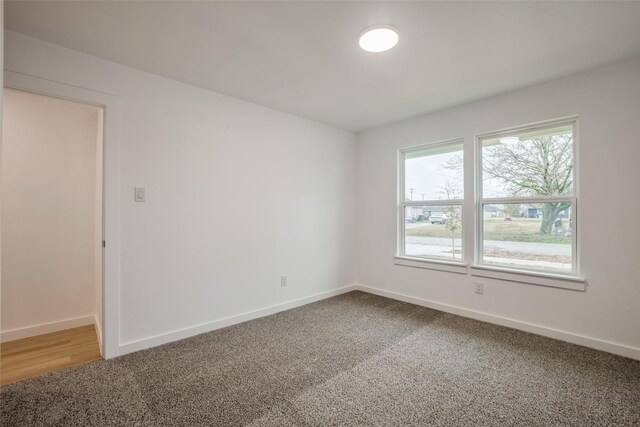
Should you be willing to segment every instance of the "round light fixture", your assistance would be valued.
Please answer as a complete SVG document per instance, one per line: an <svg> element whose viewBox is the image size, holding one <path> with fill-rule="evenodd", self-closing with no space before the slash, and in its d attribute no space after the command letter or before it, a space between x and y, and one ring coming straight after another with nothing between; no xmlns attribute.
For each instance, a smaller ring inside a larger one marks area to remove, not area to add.
<svg viewBox="0 0 640 427"><path fill-rule="evenodd" d="M359 40L359 44L362 49L368 52L377 53L386 51L394 47L398 43L399 37L397 31L394 27L387 25L377 25L366 28L361 34Z"/></svg>

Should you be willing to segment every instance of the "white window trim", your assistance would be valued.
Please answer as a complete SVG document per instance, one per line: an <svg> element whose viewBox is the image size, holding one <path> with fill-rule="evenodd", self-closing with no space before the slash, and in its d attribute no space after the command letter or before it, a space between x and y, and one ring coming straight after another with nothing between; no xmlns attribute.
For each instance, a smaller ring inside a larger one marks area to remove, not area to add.
<svg viewBox="0 0 640 427"><path fill-rule="evenodd" d="M398 265L459 273L467 273L467 264L465 260L465 242L464 199L429 200L409 201L405 201L405 157L407 153L422 149L434 149L451 145L459 145L463 146L463 156L464 154L464 138L460 137L440 141L403 148L398 150L397 160L398 170L398 185L397 192L398 196L397 235L398 237L397 242L396 255L393 262ZM461 261L450 261L433 258L412 256L405 253L405 216L406 208L412 206L460 206L462 218L461 227Z"/></svg>
<svg viewBox="0 0 640 427"><path fill-rule="evenodd" d="M462 262L457 262L426 258L406 256L397 256L393 258L395 265L419 268L440 271L462 274L466 275L468 271L468 265Z"/></svg>
<svg viewBox="0 0 640 427"><path fill-rule="evenodd" d="M494 266L480 265L470 265L469 270L471 276L489 278L512 282L551 287L580 291L586 291L587 281L583 278L559 274L555 274L535 271L529 271L518 269L511 269Z"/></svg>
<svg viewBox="0 0 640 427"><path fill-rule="evenodd" d="M420 149L427 149L452 144L464 144L464 138L456 138L404 148L398 150L398 181L397 250L394 259L395 265L462 274L511 282L581 291L586 291L587 281L579 275L580 271L578 214L579 210L579 117L576 115L474 135L473 155L474 205L473 226L474 241L472 245L474 249L472 265L468 264L465 247L469 244L465 238L466 223L464 212L470 201L463 199L449 200L405 201L405 177L404 162L406 153ZM570 124L573 128L574 139L573 144L574 179L572 196L496 198L483 199L481 193L482 153L481 140L491 137L503 137L512 134ZM572 272L567 274L506 267L480 263L482 256L482 211L484 204L527 203L528 202L569 201L572 205ZM450 261L431 258L410 256L405 254L404 218L406 206L432 206L457 205L461 206L463 218L462 233L462 261ZM464 157L470 154L463 149Z"/></svg>
<svg viewBox="0 0 640 427"><path fill-rule="evenodd" d="M581 290L585 290L585 280L579 276L578 219L579 169L578 144L579 146L578 126L579 116L572 116L475 135L474 143L475 165L474 175L475 189L475 209L474 222L475 230L474 263L470 270L472 275L486 277L491 277L504 280ZM573 157L574 167L573 196L554 196L483 198L482 189L482 141L491 138L511 136L515 134L558 126L571 125L573 129ZM483 263L482 259L483 251L483 209L485 204L504 204L513 203L518 204L532 202L544 203L551 201L566 201L571 202L572 239L572 273L555 273L519 268L507 268Z"/></svg>

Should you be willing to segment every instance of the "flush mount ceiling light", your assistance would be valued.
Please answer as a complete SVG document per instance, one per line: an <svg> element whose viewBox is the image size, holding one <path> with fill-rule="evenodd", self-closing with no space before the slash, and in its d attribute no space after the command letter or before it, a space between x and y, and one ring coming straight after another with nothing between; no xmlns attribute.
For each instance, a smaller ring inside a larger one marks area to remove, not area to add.
<svg viewBox="0 0 640 427"><path fill-rule="evenodd" d="M386 51L394 47L398 43L399 37L397 31L394 27L387 25L377 25L366 28L360 35L359 40L359 44L362 49L368 52L377 53Z"/></svg>

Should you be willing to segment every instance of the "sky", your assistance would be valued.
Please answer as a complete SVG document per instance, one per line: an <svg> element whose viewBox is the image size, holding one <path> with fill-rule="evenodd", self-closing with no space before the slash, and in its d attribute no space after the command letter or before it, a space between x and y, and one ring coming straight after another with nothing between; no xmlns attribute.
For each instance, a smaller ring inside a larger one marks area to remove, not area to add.
<svg viewBox="0 0 640 427"><path fill-rule="evenodd" d="M424 200L444 200L448 199L445 190L447 183L459 193L456 197L463 198L463 169L461 168L455 170L446 168L447 162L455 156L459 156L462 160L462 152L451 152L407 159L405 162L405 190L407 199L411 201L410 189L414 188L413 201Z"/></svg>

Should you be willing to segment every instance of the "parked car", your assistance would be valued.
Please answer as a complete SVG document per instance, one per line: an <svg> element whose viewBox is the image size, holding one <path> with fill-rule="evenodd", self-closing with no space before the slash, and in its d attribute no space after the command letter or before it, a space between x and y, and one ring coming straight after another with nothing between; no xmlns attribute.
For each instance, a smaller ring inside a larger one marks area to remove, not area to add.
<svg viewBox="0 0 640 427"><path fill-rule="evenodd" d="M444 214L442 213L433 213L429 218L429 222L432 224L444 224L448 221L448 217Z"/></svg>

